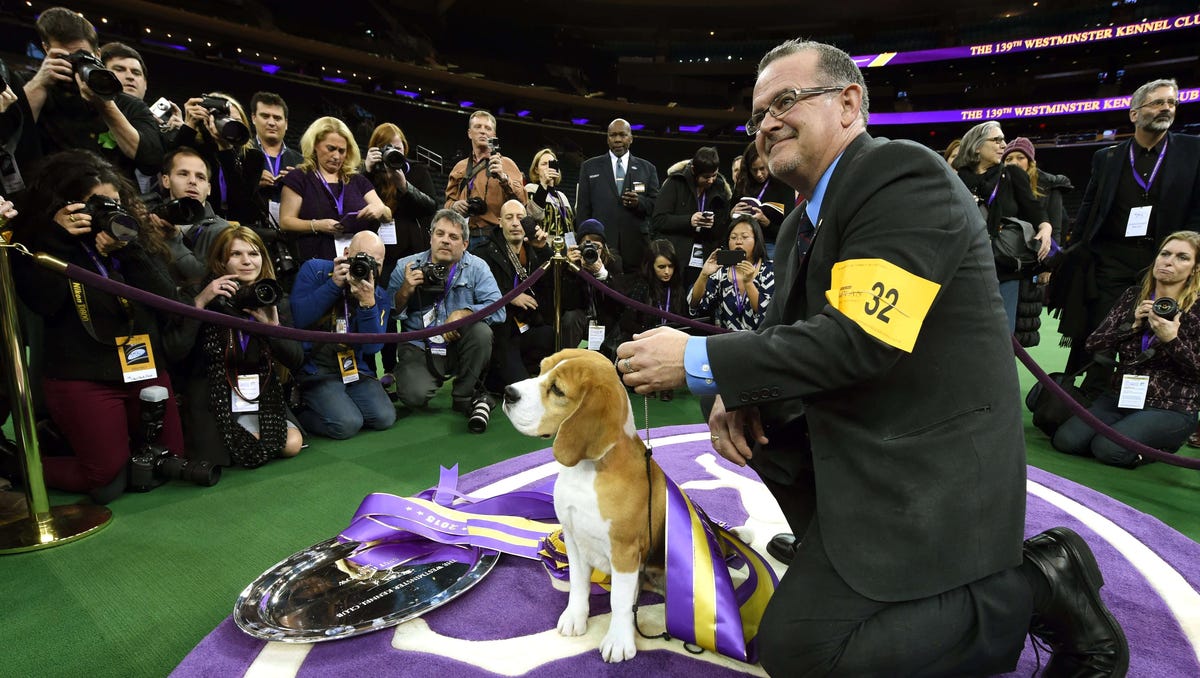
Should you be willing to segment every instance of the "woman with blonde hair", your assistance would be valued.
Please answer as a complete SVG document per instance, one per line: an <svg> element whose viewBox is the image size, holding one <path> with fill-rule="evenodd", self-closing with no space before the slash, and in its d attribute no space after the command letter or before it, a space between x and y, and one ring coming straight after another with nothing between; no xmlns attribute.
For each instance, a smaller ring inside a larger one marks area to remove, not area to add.
<svg viewBox="0 0 1200 678"><path fill-rule="evenodd" d="M250 130L250 120L241 104L232 96L219 92L211 92L202 96L189 99L184 104L185 121L166 145L168 151L185 146L195 148L209 167L211 190L208 200L217 214L228 220L248 224L265 222L267 212L266 203L259 197L258 183L265 166L265 158L254 147Z"/></svg>
<svg viewBox="0 0 1200 678"><path fill-rule="evenodd" d="M1197 273L1200 256L1200 233L1180 230L1166 237L1152 266L1140 285L1127 289L1094 333L1087 338L1086 349L1091 353L1115 352L1119 361L1109 388L1095 400L1088 410L1106 424L1130 438L1154 448L1175 452L1195 429L1200 408L1200 305L1200 277ZM1077 417L1070 418L1055 432L1052 445L1059 451L1080 456L1093 456L1107 464L1132 468L1145 463L1143 457L1106 439Z"/></svg>
<svg viewBox="0 0 1200 678"><path fill-rule="evenodd" d="M562 177L557 156L550 148L543 148L534 155L528 174L530 183L525 186L526 192L531 199L526 205L529 216L540 221L543 229L552 237L574 230L574 214L572 206L564 193L556 188L561 183Z"/></svg>
<svg viewBox="0 0 1200 678"><path fill-rule="evenodd" d="M383 202L369 180L357 171L362 161L359 148L346 124L335 117L328 116L316 119L304 133L301 140L302 163L283 178L280 212L280 228L295 238L299 263L315 258L333 260L344 255L345 245L355 233L366 230L376 232L380 223L391 222L392 212Z"/></svg>

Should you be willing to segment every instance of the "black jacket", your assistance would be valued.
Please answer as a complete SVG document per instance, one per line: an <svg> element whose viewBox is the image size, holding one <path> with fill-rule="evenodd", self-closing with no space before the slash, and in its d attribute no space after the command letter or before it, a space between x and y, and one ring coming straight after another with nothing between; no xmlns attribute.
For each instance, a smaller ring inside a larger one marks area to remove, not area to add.
<svg viewBox="0 0 1200 678"><path fill-rule="evenodd" d="M701 244L704 257L725 243L730 219L730 189L719 174L703 195L703 211L711 211L714 215L714 225L710 228L698 229L691 224L691 218L700 208L701 200L697 196L695 176L690 164L680 172L669 174L659 192L651 222L652 238L668 238L672 243L682 267L687 268L694 244ZM626 262L636 270L642 262Z"/></svg>

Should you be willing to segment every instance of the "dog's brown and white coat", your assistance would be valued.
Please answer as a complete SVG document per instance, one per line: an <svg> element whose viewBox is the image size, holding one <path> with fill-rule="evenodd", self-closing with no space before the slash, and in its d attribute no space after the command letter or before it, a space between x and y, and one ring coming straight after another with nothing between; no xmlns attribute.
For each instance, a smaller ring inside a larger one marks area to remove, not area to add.
<svg viewBox="0 0 1200 678"><path fill-rule="evenodd" d="M542 361L539 376L506 387L504 411L517 430L529 436L554 437L553 454L562 466L554 490L554 509L563 528L570 572L570 599L556 626L562 635L573 636L585 634L589 612L590 575L594 568L611 575L611 622L600 648L604 661L617 662L632 658L636 653L633 607L639 592L639 577L643 566L662 572L665 489L663 473L656 463L649 461L649 484L644 445L637 435L630 401L612 363L596 352L569 348Z"/></svg>

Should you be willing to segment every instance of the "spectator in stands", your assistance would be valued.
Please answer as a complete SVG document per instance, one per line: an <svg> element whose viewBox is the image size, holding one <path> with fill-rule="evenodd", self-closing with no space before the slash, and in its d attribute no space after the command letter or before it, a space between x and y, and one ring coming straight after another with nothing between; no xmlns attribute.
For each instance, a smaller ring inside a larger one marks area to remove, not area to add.
<svg viewBox="0 0 1200 678"><path fill-rule="evenodd" d="M79 13L63 7L52 7L42 12L37 18L37 28L46 56L37 72L24 86L23 92L37 127L27 126L29 133L38 135L42 153L46 154L69 149L82 149L97 152L133 181L135 167L149 177L161 166L163 150L157 121L143 101L122 91L106 96L99 95L75 73L68 56L81 51L90 57L98 59L99 50L96 31L93 25Z"/></svg>
<svg viewBox="0 0 1200 678"><path fill-rule="evenodd" d="M446 187L444 207L452 209L469 219L471 249L483 244L498 225L501 205L508 200L515 199L524 204L527 199L519 167L510 159L491 149L497 134L495 117L487 111L477 110L469 117L468 138L471 143L471 155L458 162L451 170Z"/></svg>
<svg viewBox="0 0 1200 678"><path fill-rule="evenodd" d="M305 352L298 341L249 334L217 325L189 323L196 341L188 367L192 372L184 388L186 406L184 427L189 458L223 466L237 464L251 469L277 457L290 457L298 454L304 441L297 421L285 402L281 374L300 372ZM236 308L231 303L238 288L274 279L274 271L263 241L251 228L240 226L227 228L214 238L207 262L207 274L193 303L196 307L217 310L272 326L290 325L290 310L285 301L260 308Z"/></svg>
<svg viewBox="0 0 1200 678"><path fill-rule="evenodd" d="M638 275L626 283L629 298L656 308L661 311L681 316L686 314L685 300L687 292L683 284L677 255L670 241L664 238L654 240L649 243ZM671 322L663 317L627 307L621 316L619 342L629 341L634 335ZM673 391L666 390L655 394L662 400L667 401L673 399Z"/></svg>
<svg viewBox="0 0 1200 678"><path fill-rule="evenodd" d="M166 199L147 219L160 229L171 252L172 276L178 283L197 282L209 272L208 256L212 244L221 233L230 226L226 220L215 213L208 199L211 185L207 164L200 152L185 146L167 152L160 180L162 189L166 192ZM189 220L185 209L171 208L171 202L187 198L199 201L204 209L198 219ZM179 219L180 223L172 222L168 219Z"/></svg>
<svg viewBox="0 0 1200 678"><path fill-rule="evenodd" d="M1103 422L1133 440L1170 452L1176 451L1196 428L1200 399L1200 307L1195 303L1200 295L1200 277L1197 273L1200 259L1200 232L1178 231L1166 237L1153 264L1138 287L1128 287L1096 330L1087 339L1086 348L1090 353L1115 352L1120 362L1107 390L1097 397L1088 410ZM1142 456L1103 437L1077 417L1070 418L1055 432L1052 445L1061 452L1085 456L1090 455L1107 464L1132 468L1147 462ZM1174 308L1162 308L1161 303L1174 300Z"/></svg>
<svg viewBox="0 0 1200 678"><path fill-rule="evenodd" d="M943 157L946 159L947 163L953 166L954 162L958 155L961 144L961 138L957 139L953 139L942 153Z"/></svg>
<svg viewBox="0 0 1200 678"><path fill-rule="evenodd" d="M96 501L109 501L124 490L131 445L138 445L139 432L130 426L141 416L140 391L150 385L173 389L165 366L180 356L169 354L158 314L141 304L83 286L19 256L12 261L16 289L25 303L44 320L46 355L43 386L50 415L74 453L70 456L48 456L42 461L47 486L70 492L90 492ZM30 178L27 201L12 223L15 239L35 251L43 251L89 271L171 298L176 290L166 268L166 250L156 229L145 227L144 210L127 178L95 154L83 151L68 151L48 156ZM160 443L177 456L183 456L184 448L179 416L173 396L167 402ZM120 225L137 224L136 236ZM112 209L118 205L125 211L124 217ZM116 228L108 226L116 215Z"/></svg>
<svg viewBox="0 0 1200 678"><path fill-rule="evenodd" d="M1017 137L1006 146L1002 155L1002 163L1015 165L1029 176L1031 190L1042 206L1052 227L1052 237L1060 246L1064 243L1063 236L1063 227L1069 224L1069 218L1063 205L1063 195L1073 189L1070 179L1064 175L1059 175L1046 172L1039 168L1035 158L1035 150L1031 141L1025 137Z"/></svg>
<svg viewBox="0 0 1200 678"><path fill-rule="evenodd" d="M530 183L525 186L526 193L530 198L526 205L529 216L539 221L543 230L552 238L574 230L574 211L566 195L557 188L562 179L558 159L551 149L543 148L534 155L529 171Z"/></svg>
<svg viewBox="0 0 1200 678"><path fill-rule="evenodd" d="M266 215L257 194L259 179L265 166L264 156L255 150L249 135L249 120L239 102L231 96L218 92L211 92L202 96L188 99L184 105L185 122L175 133L167 147L190 146L201 153L211 169L211 192L209 200L216 212L232 221L247 225L265 223ZM236 132L246 135L244 140L235 138ZM217 124L225 125L219 130Z"/></svg>
<svg viewBox="0 0 1200 678"><path fill-rule="evenodd" d="M745 257L734 266L722 266L718 261L719 251L713 251L705 260L700 275L691 286L687 301L691 315L711 314L714 325L733 330L753 330L759 326L774 293L774 265L766 255L762 232L757 220L750 214L736 214L732 219L728 237L729 250L742 252Z"/></svg>
<svg viewBox="0 0 1200 678"><path fill-rule="evenodd" d="M653 236L668 238L686 266L681 273L685 285L690 285L698 276L706 258L720 243L727 231L730 216L729 212L731 189L718 173L719 157L715 147L702 147L697 150L692 159L681 171L669 173L656 200L651 222Z"/></svg>
<svg viewBox="0 0 1200 678"><path fill-rule="evenodd" d="M1200 231L1200 137L1170 132L1179 98L1178 84L1172 79L1158 79L1140 86L1131 97L1129 117L1134 126L1132 138L1097 151L1092 159L1092 170L1075 223L1066 238L1067 244L1079 244L1056 274L1052 291L1057 297L1060 284L1065 286L1059 330L1072 344L1066 372L1077 371L1091 360L1084 347L1085 339L1096 329L1123 291L1138 282L1143 271L1153 263L1157 254L1156 244L1177 230ZM1092 395L1105 387L1109 370L1094 364L1088 371L1081 388Z"/></svg>
<svg viewBox="0 0 1200 678"><path fill-rule="evenodd" d="M962 181L972 193L985 218L988 234L993 238L1003 217L1016 217L1035 225L1039 260L1045 258L1050 251L1051 227L1044 210L1034 197L1030 187L1028 175L1016 167L1002 164L1000 160L1006 143L999 122L989 121L974 126L962 137L959 153L953 165ZM1015 332L1021 278L1030 276L1033 271L1019 271L997 261L1000 292L1008 319L1009 333Z"/></svg>
<svg viewBox="0 0 1200 678"><path fill-rule="evenodd" d="M577 186L576 222L581 223L592 218L603 224L608 249L615 251L628 269L616 273L634 273L642 260L650 232L649 218L654 214L660 184L655 166L650 162L632 155L630 149L633 139L631 127L627 121L617 118L609 124L607 132L608 154L587 159L582 165Z"/></svg>
<svg viewBox="0 0 1200 678"><path fill-rule="evenodd" d="M260 197L266 204L275 223L279 222L279 204L281 199L282 181L286 174L302 163L304 158L299 152L286 146L285 137L288 127L288 107L283 98L273 92L258 91L251 98L251 108L255 134L254 143L263 154L265 165L259 183Z"/></svg>
<svg viewBox="0 0 1200 678"><path fill-rule="evenodd" d="M453 209L441 209L434 215L429 250L402 259L393 272L388 289L404 331L414 331L453 323L473 314L498 301L502 295L486 262L467 251L469 228L466 217ZM468 415L472 399L482 384L483 374L491 358L494 326L502 325L507 317L503 306L486 317L454 330L399 346L395 376L399 402L410 408L425 407L448 378L453 378L452 410Z"/></svg>
<svg viewBox="0 0 1200 678"><path fill-rule="evenodd" d="M491 364L487 379L488 391L501 394L506 386L537 374L541 360L555 351L553 276L544 276L533 288L515 297L506 307L506 320L493 328L493 344ZM535 219L526 217L525 207L518 200L510 200L503 205L501 212L501 228L492 235L489 241L475 252L490 268L502 295L506 295L547 261L551 255L547 233ZM526 223L532 228L526 231Z"/></svg>
<svg viewBox="0 0 1200 678"><path fill-rule="evenodd" d="M384 333L392 299L378 283L385 249L378 235L370 231L360 231L352 237L342 255L335 260L310 259L302 265L297 275L291 298L292 314L297 327L340 333ZM395 409L364 355L379 352L381 344L341 344L332 342L316 344L305 342L305 361L297 379L304 407L297 413L305 429L310 433L336 439L350 438L364 427L377 430L389 429L395 421ZM366 277L352 275L351 261L367 265ZM285 190L285 205L290 188Z"/></svg>
<svg viewBox="0 0 1200 678"><path fill-rule="evenodd" d="M361 157L357 144L345 123L335 117L322 117L313 122L304 133L301 144L304 161L284 177L280 215L280 228L296 238L298 260L305 261L316 258L331 261L344 250L345 242L355 234L364 231L375 232L380 223L393 220L391 210L383 203L370 181L359 172ZM384 261L382 252L378 261Z"/></svg>
<svg viewBox="0 0 1200 678"><path fill-rule="evenodd" d="M148 84L147 70L144 61L137 51L124 43L116 42L104 44L100 49L100 59L105 68L113 72L121 83L123 91L131 96L144 101Z"/></svg>
<svg viewBox="0 0 1200 678"><path fill-rule="evenodd" d="M560 324L563 348L576 348L586 338L591 348L596 348L610 357L615 357L615 347L620 342L619 321L623 311L621 303L571 275L569 283L564 275L563 303L564 311ZM620 293L624 291L622 276L623 264L621 257L606 245L606 227L597 219L587 219L579 224L576 231L577 246L568 247L567 257L587 275Z"/></svg>
<svg viewBox="0 0 1200 678"><path fill-rule="evenodd" d="M753 215L764 233L767 258L774 259L775 240L784 217L791 212L796 203L796 193L792 188L770 176L766 160L760 156L754 142L749 142L743 154L745 167L740 178L734 184L731 214L748 213Z"/></svg>

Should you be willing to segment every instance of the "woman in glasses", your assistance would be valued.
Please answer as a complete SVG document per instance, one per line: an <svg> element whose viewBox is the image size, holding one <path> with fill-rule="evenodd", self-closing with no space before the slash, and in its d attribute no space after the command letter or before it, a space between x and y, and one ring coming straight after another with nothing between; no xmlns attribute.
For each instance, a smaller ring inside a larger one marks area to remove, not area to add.
<svg viewBox="0 0 1200 678"><path fill-rule="evenodd" d="M995 238L1001 221L1004 217L1015 217L1035 225L1038 244L1037 256L1040 261L1049 254L1052 228L1042 207L1034 196L1028 175L1016 166L1002 164L1001 159L1006 143L1000 124L993 120L973 126L962 138L958 154L952 165L967 188L974 194L976 201L984 215L989 236ZM997 271L1010 333L1015 332L1021 278L1032 278L1036 270L1019 270L998 259Z"/></svg>

